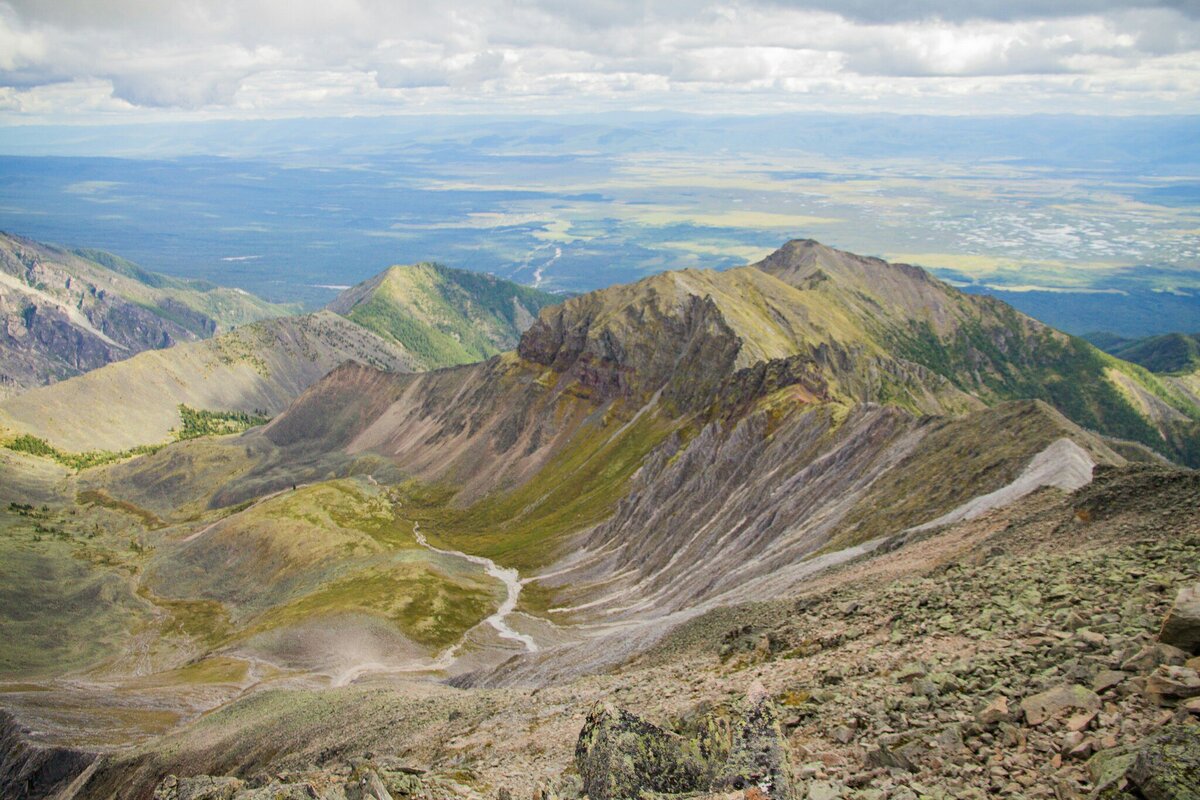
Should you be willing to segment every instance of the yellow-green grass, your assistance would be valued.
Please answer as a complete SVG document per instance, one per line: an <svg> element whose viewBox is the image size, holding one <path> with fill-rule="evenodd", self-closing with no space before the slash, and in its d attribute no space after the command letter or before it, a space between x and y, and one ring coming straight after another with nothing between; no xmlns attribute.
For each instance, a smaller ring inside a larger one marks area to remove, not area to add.
<svg viewBox="0 0 1200 800"><path fill-rule="evenodd" d="M150 622L148 610L133 593L128 566L140 556L110 540L121 535L102 533L90 538L76 525L54 516L36 518L0 511L0 641L0 676L28 678L60 674L81 669L120 652L133 630Z"/></svg>
<svg viewBox="0 0 1200 800"><path fill-rule="evenodd" d="M598 422L585 423L568 446L539 470L533 478L511 491L494 494L464 509L451 506L454 489L448 486L430 486L411 482L397 489L403 503L400 513L421 523L422 531L436 546L482 555L527 574L553 561L564 538L608 518L626 492L629 479L640 466L645 456L680 426L677 420L664 419L651 410L623 424L615 418L606 425Z"/></svg>
<svg viewBox="0 0 1200 800"><path fill-rule="evenodd" d="M242 659L225 656L214 656L196 661L178 668L163 671L138 679L135 683L126 687L127 691L134 692L150 688L222 684L242 684L248 679L251 663Z"/></svg>
<svg viewBox="0 0 1200 800"><path fill-rule="evenodd" d="M389 621L410 639L434 649L457 643L464 634L491 613L499 603L500 584L481 575L475 579L453 578L423 558L366 570L322 585L318 589L287 604L270 608L238 636L248 636L274 629L287 627L325 616L350 612L362 613Z"/></svg>
<svg viewBox="0 0 1200 800"><path fill-rule="evenodd" d="M502 585L474 565L427 551L414 540L410 521L398 517L389 492L362 479L341 479L285 491L197 531L194 538L159 548L148 571L144 596L171 614L173 628L212 649L319 617L355 612L386 620L413 641L436 649L451 643L493 611L501 600Z"/></svg>

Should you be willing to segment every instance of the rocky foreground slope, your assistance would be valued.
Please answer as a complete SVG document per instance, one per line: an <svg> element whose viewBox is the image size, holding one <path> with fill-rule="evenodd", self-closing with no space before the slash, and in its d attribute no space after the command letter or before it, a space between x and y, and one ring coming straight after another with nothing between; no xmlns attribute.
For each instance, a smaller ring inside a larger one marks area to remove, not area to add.
<svg viewBox="0 0 1200 800"><path fill-rule="evenodd" d="M1190 655L1160 648L1143 660L1175 595L1197 581L1197 477L1164 458L1190 459L1200 412L1183 390L987 299L966 296L916 270L796 241L760 264L720 273L688 270L582 296L543 310L515 349L479 363L411 375L346 363L315 383L269 424L240 436L182 441L143 457L75 473L25 453L0 457L3 604L1 669L14 681L0 688L15 740L101 756L45 785L78 796L244 797L523 796L636 797L634 790L799 797L1084 793L1100 779L1084 767L1093 752L1135 746L1161 722L1189 722ZM29 787L42 762L23 750L0 771Z"/></svg>
<svg viewBox="0 0 1200 800"><path fill-rule="evenodd" d="M276 691L247 697L161 740L90 762L75 796L178 797L483 797L634 798L647 788L668 795L823 798L1008 797L1191 797L1195 783L1155 789L1154 776L1195 776L1200 716L1196 634L1200 621L1186 591L1200 580L1200 481L1193 472L1134 467L1103 470L1092 484L1069 495L1052 488L968 522L919 535L902 535L874 554L829 570L795 598L717 608L688 622L647 652L606 673L530 689L458 690L425 683L377 682L324 691ZM58 775L59 788L79 774L77 766Z"/></svg>

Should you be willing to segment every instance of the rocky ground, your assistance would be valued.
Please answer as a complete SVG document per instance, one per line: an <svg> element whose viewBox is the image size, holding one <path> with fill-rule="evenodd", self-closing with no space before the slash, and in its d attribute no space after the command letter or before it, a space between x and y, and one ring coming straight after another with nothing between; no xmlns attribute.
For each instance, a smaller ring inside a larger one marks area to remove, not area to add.
<svg viewBox="0 0 1200 800"><path fill-rule="evenodd" d="M1138 466L1098 470L1095 482L1070 496L1052 488L970 522L897 541L889 550L823 573L801 597L721 609L688 622L651 651L615 671L564 684L517 690L418 689L384 682L277 701L288 708L268 715L269 698L235 704L149 750L100 764L77 796L150 796L166 800L374 797L622 798L639 794L877 800L962 797L1191 798L1200 784L1200 668L1194 588L1200 580L1200 474ZM218 765L229 778L196 777Z"/></svg>

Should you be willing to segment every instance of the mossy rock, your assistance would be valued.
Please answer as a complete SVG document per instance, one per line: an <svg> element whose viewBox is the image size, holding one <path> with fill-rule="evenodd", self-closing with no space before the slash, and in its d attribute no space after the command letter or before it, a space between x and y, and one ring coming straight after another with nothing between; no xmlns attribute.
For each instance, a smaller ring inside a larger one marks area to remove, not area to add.
<svg viewBox="0 0 1200 800"><path fill-rule="evenodd" d="M636 800L645 791L673 794L695 791L699 788L701 770L698 763L683 754L683 738L621 709L600 702L590 712L577 742L575 758L587 796L592 800Z"/></svg>
<svg viewBox="0 0 1200 800"><path fill-rule="evenodd" d="M1098 790L1097 796L1105 800L1122 800L1137 798L1148 800L1200 800L1200 726L1180 726L1167 727L1134 748L1102 752L1093 757L1089 765Z"/></svg>

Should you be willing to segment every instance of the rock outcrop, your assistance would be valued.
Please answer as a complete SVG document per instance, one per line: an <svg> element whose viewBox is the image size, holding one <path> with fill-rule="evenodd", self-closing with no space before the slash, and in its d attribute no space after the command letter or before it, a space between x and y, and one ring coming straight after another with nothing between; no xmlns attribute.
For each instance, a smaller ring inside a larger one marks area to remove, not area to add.
<svg viewBox="0 0 1200 800"><path fill-rule="evenodd" d="M762 688L756 685L742 703L715 707L680 725L680 731L667 730L604 702L596 705L589 714L576 744L575 763L583 782L583 789L589 800L635 800L648 791L665 795L684 795L700 792L719 792L736 790L763 800L792 800L797 797L785 743L780 726L778 709Z"/></svg>
<svg viewBox="0 0 1200 800"><path fill-rule="evenodd" d="M1135 746L1099 753L1088 764L1096 784L1096 797L1100 800L1200 800L1200 725L1177 725L1168 727Z"/></svg>
<svg viewBox="0 0 1200 800"><path fill-rule="evenodd" d="M97 760L96 754L66 747L41 745L28 739L30 731L18 723L6 711L0 711L0 796L9 800L37 800L52 797L69 785Z"/></svg>

